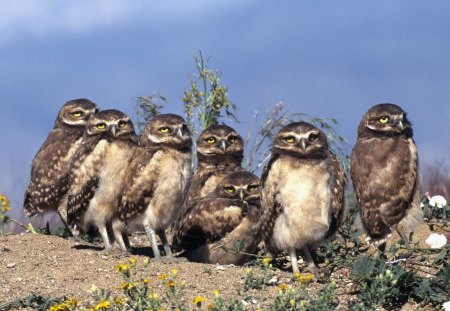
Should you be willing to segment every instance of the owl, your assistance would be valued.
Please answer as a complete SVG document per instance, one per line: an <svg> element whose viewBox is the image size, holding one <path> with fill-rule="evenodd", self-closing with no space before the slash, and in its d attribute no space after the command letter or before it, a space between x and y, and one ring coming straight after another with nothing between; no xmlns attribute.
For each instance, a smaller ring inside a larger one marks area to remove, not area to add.
<svg viewBox="0 0 450 311"><path fill-rule="evenodd" d="M112 246L110 237L113 233L112 225L118 214L118 205L123 189L127 167L132 158L134 150L138 143L132 122L127 115L117 110L111 109L99 112L90 118L86 126L82 142L72 159L69 183L68 202L68 223L74 236L78 236L81 231L85 231L91 226L97 228L104 242L105 250L109 250Z"/></svg>
<svg viewBox="0 0 450 311"><path fill-rule="evenodd" d="M221 181L213 192L204 197L193 200L182 216L180 221L174 228L173 240L174 244L186 250L185 255L189 260L198 262L228 264L243 264L248 258L247 254L255 252L258 245L262 240L261 232L269 214L262 211L260 205L260 182L258 177L247 171L231 173ZM239 249L239 254L235 251Z"/></svg>
<svg viewBox="0 0 450 311"><path fill-rule="evenodd" d="M221 180L228 174L242 170L241 165L243 158L243 154L244 148L242 139L236 131L230 127L225 125L214 125L203 130L197 141L197 149L198 165L193 177L186 201L186 207L194 199L205 196L214 190Z"/></svg>
<svg viewBox="0 0 450 311"><path fill-rule="evenodd" d="M113 227L122 249L127 246L120 241L120 232L144 228L150 241L155 258L161 259L156 240L156 234L159 236L164 248L167 258L172 258L172 253L164 230L172 225L181 212L181 208L186 195L191 176L192 139L185 120L180 116L172 114L163 114L155 117L149 121L140 137L140 145L135 151L125 177L125 184L119 209L119 223Z"/></svg>
<svg viewBox="0 0 450 311"><path fill-rule="evenodd" d="M31 216L48 211L57 211L65 225L67 225L67 200L68 184L70 169L70 162L81 142L85 126L89 118L98 111L97 105L88 99L76 99L67 102L61 107L52 130L44 143L40 148L32 161L31 180L25 193L24 198L24 210L27 215Z"/></svg>
<svg viewBox="0 0 450 311"><path fill-rule="evenodd" d="M318 128L308 123L302 122L297 122L285 125L273 140L272 157L264 169L261 179L262 185L262 208L270 210L272 214L271 225L265 234L265 242L268 249L272 254L287 251L291 259L293 273L299 273L296 250L302 250L308 264L307 270L314 273L318 269L311 256L311 251L320 244L333 238L343 218L344 206L344 191L346 180L345 174L342 166L333 153L329 149L325 134Z"/></svg>
<svg viewBox="0 0 450 311"><path fill-rule="evenodd" d="M359 206L362 225L369 238L376 242L383 242L393 229L397 230L400 235L405 241L409 241L409 233L424 219L420 205L420 187L417 150L413 137L413 131L405 111L399 106L392 104L378 104L369 109L359 124L357 141L351 156L351 177Z"/></svg>

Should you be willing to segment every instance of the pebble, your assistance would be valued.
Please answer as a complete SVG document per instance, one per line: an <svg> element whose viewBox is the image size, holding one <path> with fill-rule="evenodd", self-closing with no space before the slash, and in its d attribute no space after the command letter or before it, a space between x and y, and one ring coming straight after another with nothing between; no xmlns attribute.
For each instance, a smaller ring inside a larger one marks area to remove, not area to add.
<svg viewBox="0 0 450 311"><path fill-rule="evenodd" d="M227 269L223 266L221 265L217 265L219 266L216 266L216 270L220 270L223 271Z"/></svg>
<svg viewBox="0 0 450 311"><path fill-rule="evenodd" d="M6 267L9 268L14 268L16 265L16 263L10 263L9 265L8 263Z"/></svg>

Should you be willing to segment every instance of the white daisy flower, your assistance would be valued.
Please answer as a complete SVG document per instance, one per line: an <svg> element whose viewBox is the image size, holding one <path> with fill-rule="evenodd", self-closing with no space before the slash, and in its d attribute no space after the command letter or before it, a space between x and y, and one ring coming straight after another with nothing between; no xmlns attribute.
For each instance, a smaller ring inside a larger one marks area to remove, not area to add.
<svg viewBox="0 0 450 311"><path fill-rule="evenodd" d="M446 311L450 311L450 301L448 301L443 304L443 309Z"/></svg>
<svg viewBox="0 0 450 311"><path fill-rule="evenodd" d="M441 208L447 205L447 201L446 200L443 196L437 195L432 197L431 197L429 201L429 205L432 205L430 206Z"/></svg>
<svg viewBox="0 0 450 311"><path fill-rule="evenodd" d="M433 233L427 238L426 243L426 244L430 246L430 248L437 249L442 248L447 243L447 239L445 235L434 233Z"/></svg>

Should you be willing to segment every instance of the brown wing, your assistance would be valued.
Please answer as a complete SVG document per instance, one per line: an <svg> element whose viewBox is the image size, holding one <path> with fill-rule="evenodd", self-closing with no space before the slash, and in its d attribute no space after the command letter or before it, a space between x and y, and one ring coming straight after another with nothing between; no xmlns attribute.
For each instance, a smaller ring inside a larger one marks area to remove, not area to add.
<svg viewBox="0 0 450 311"><path fill-rule="evenodd" d="M207 261L211 263L230 264L242 264L249 258L248 254L254 254L263 238L261 234L263 227L264 220L259 206L249 206L248 212L236 228L231 231L222 238L214 243L209 245L209 257Z"/></svg>
<svg viewBox="0 0 450 311"><path fill-rule="evenodd" d="M336 233L339 228L342 221L344 215L345 205L345 188L347 180L344 170L342 165L335 155L329 150L329 156L331 163L333 180L332 183L331 198L332 212L330 226L328 231L325 236L325 238L332 237Z"/></svg>
<svg viewBox="0 0 450 311"><path fill-rule="evenodd" d="M85 212L93 196L98 185L102 158L93 154L98 142L97 138L91 140L84 140L73 157L71 165L70 180L69 179L70 185L68 199L68 224L72 227L77 223Z"/></svg>
<svg viewBox="0 0 450 311"><path fill-rule="evenodd" d="M245 202L236 199L218 198L213 198L207 197L193 201L182 216L174 228L173 243L178 246L184 249L191 249L203 245L215 242L222 238L228 233L238 226L241 222L248 210L248 206Z"/></svg>
<svg viewBox="0 0 450 311"><path fill-rule="evenodd" d="M205 196L216 189L217 185L227 176L232 173L244 170L243 168L236 164L221 167L217 166L205 166L197 169L193 176L192 182L187 195L186 201L186 206L190 205L192 201Z"/></svg>
<svg viewBox="0 0 450 311"><path fill-rule="evenodd" d="M392 137L385 139L375 137L362 139L358 141L352 154L351 165L351 177L361 211L361 218L364 228L371 237L377 239L383 238L391 232L391 227L399 222L405 215L414 194L417 177L417 156L412 153L413 142L399 137Z"/></svg>
<svg viewBox="0 0 450 311"><path fill-rule="evenodd" d="M266 165L263 170L261 177L262 192L261 193L261 200L262 216L265 220L262 224L263 228L262 231L263 237L267 246L269 241L272 237L273 231L273 227L277 218L281 211L282 207L281 203L277 201L276 196L276 191L275 185L269 184L267 182L271 169L274 163L279 159L279 155L274 155Z"/></svg>
<svg viewBox="0 0 450 311"><path fill-rule="evenodd" d="M136 215L142 213L146 208L151 200L155 185L154 184L158 177L158 171L154 162L151 161L155 154L157 149L138 147L135 151L131 162L128 168L128 172L125 178L124 188L121 200L119 204L119 218L122 220L130 219Z"/></svg>
<svg viewBox="0 0 450 311"><path fill-rule="evenodd" d="M24 196L24 207L25 213L29 216L48 210L56 210L68 190L68 184L71 160L81 141L82 132L78 131L64 131L61 129L53 129L50 133L44 143L40 148L32 162L31 179Z"/></svg>

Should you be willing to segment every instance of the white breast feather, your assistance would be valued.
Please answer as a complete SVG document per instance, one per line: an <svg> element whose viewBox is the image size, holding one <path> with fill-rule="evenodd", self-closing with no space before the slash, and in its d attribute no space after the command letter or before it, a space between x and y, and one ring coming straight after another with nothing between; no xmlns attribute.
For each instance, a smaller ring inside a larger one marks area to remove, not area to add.
<svg viewBox="0 0 450 311"><path fill-rule="evenodd" d="M101 165L99 173L99 183L94 196L91 200L84 218L85 223L89 223L108 222L114 217L118 207L118 201L122 193L125 177L126 169L131 158L133 149L126 146L113 143L109 144L103 139L94 150L92 155L97 155L97 157L101 157L99 165Z"/></svg>
<svg viewBox="0 0 450 311"><path fill-rule="evenodd" d="M185 197L187 185L191 176L191 155L182 153L170 153L163 151L158 151L154 156L147 167L156 167L152 162L161 163L165 163L160 168L160 172L152 198L147 208L146 212L142 215L144 224L148 223L153 229L158 230L165 229L174 222L179 215L183 201Z"/></svg>
<svg viewBox="0 0 450 311"><path fill-rule="evenodd" d="M327 169L330 164L327 160L315 165L306 164L306 162L293 164L289 160L284 163L282 158L272 166L268 181L276 184L277 191L276 200L281 203L282 211L275 223L273 235L271 244L280 250L284 250L294 247L298 249L302 248L308 245L314 245L320 242L328 230L331 218L331 177Z"/></svg>

